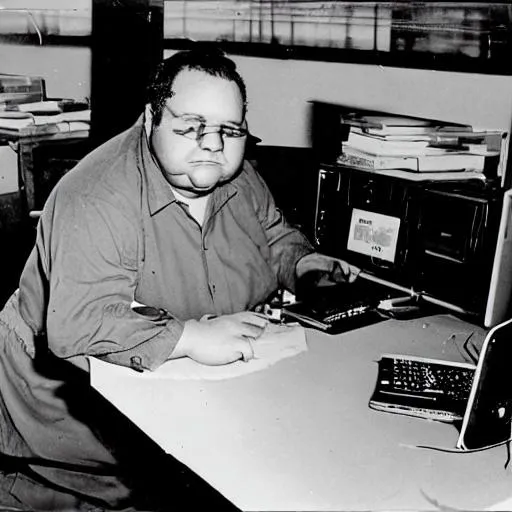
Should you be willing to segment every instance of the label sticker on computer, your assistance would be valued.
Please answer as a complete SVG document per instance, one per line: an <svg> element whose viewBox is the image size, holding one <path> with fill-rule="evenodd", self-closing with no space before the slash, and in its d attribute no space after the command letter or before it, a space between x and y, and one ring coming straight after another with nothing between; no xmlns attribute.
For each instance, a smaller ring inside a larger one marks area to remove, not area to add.
<svg viewBox="0 0 512 512"><path fill-rule="evenodd" d="M399 218L394 217L354 208L352 214L347 246L349 250L362 254L381 259L390 262L394 262L395 258L400 222Z"/></svg>

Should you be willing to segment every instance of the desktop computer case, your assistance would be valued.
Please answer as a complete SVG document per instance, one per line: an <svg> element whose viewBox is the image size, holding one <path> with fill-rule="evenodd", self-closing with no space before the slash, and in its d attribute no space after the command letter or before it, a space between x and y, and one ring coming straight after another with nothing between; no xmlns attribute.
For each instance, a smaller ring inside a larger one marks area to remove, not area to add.
<svg viewBox="0 0 512 512"><path fill-rule="evenodd" d="M319 169L314 228L314 241L319 251L346 260L378 278L447 303L480 318L484 315L488 295L501 208L501 192L495 188L478 180L454 182L412 181L335 165L321 165ZM348 248L348 240L352 213L355 209L399 219L399 228L393 260L386 260L374 255L362 254Z"/></svg>

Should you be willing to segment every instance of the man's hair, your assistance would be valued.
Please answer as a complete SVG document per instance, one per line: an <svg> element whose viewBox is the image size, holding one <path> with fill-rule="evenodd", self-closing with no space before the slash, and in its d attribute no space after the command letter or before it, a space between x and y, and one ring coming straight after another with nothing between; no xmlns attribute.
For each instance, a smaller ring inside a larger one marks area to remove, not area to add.
<svg viewBox="0 0 512 512"><path fill-rule="evenodd" d="M244 116L246 112L247 102L247 95L245 83L236 68L236 64L217 48L199 48L191 50L179 52L164 60L159 66L150 85L147 90L147 102L150 104L155 125L160 124L167 99L171 98L174 93L172 88L177 75L184 70L197 70L236 83L242 95Z"/></svg>

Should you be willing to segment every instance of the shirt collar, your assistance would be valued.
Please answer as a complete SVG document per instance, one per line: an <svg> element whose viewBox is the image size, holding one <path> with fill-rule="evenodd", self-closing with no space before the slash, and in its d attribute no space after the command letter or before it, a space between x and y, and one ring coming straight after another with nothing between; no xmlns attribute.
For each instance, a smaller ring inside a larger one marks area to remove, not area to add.
<svg viewBox="0 0 512 512"><path fill-rule="evenodd" d="M148 125L145 114L142 114L138 121L140 128L140 146L141 170L146 179L149 210L152 216L176 200L171 188L164 177L156 160L150 148L149 141L149 134L146 130L146 126Z"/></svg>

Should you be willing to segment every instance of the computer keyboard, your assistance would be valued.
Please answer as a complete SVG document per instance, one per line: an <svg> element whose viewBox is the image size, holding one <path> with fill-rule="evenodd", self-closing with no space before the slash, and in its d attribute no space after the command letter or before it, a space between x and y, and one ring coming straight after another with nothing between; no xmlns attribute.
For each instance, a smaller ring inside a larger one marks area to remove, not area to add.
<svg viewBox="0 0 512 512"><path fill-rule="evenodd" d="M474 373L474 366L460 366L455 363L424 359L389 357L387 362L383 361L384 365L390 365L386 376L382 375L380 384L385 388L387 387L413 394L435 394L442 395L447 398L459 400L467 400L470 392Z"/></svg>
<svg viewBox="0 0 512 512"><path fill-rule="evenodd" d="M387 354L380 359L378 376L375 390L368 405L373 409L446 422L462 420L470 394L475 370L475 366L471 364L439 360L419 357Z"/></svg>
<svg viewBox="0 0 512 512"><path fill-rule="evenodd" d="M325 311L325 315L322 320L324 322L328 324L332 324L341 320L355 316L361 315L368 312L371 308L367 306L362 305L347 309L341 309L334 307Z"/></svg>

